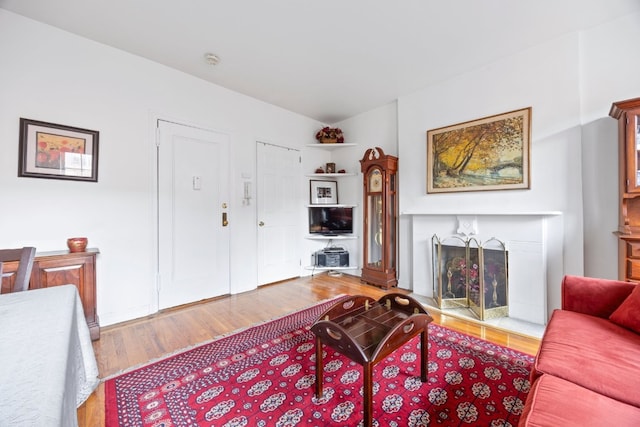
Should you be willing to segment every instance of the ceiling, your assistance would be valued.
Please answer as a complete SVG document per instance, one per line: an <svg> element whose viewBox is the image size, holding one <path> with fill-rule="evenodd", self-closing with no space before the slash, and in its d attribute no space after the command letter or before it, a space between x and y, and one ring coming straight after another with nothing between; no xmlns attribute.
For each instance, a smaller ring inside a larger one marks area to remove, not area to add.
<svg viewBox="0 0 640 427"><path fill-rule="evenodd" d="M636 0L351 0L185 0L0 0L0 7L176 69L233 90L328 124L334 123L391 102L402 96L565 34L582 30L640 10L640 1ZM222 61L216 66L208 65L204 58L206 52L216 53Z"/></svg>

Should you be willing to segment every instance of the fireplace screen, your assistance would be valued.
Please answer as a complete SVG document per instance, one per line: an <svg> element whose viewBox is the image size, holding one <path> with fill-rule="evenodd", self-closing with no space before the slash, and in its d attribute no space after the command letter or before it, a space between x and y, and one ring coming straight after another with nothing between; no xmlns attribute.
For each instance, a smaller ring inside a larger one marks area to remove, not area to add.
<svg viewBox="0 0 640 427"><path fill-rule="evenodd" d="M481 320L508 316L508 253L503 243L496 239L490 239L482 245L476 238L464 239L458 236L453 236L442 240L434 235L432 239L433 251L433 270L434 274L433 291L434 298L440 308L468 308Z"/></svg>

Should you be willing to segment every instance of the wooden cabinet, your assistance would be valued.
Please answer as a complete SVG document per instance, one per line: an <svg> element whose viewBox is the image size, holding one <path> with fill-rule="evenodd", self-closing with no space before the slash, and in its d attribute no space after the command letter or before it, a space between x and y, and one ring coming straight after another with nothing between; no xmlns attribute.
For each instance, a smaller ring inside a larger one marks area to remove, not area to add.
<svg viewBox="0 0 640 427"><path fill-rule="evenodd" d="M619 279L629 281L640 282L640 98L627 100L613 103L609 115L618 120L619 185L619 223L617 233L619 240Z"/></svg>
<svg viewBox="0 0 640 427"><path fill-rule="evenodd" d="M58 251L37 253L34 262L29 289L43 288L68 284L74 284L77 288L82 302L86 320L89 328L92 340L99 340L100 333L99 322L97 314L96 283L96 257L99 252L99 249L88 249L84 252L74 253L67 251ZM8 282L14 279L18 263L4 263L3 281Z"/></svg>

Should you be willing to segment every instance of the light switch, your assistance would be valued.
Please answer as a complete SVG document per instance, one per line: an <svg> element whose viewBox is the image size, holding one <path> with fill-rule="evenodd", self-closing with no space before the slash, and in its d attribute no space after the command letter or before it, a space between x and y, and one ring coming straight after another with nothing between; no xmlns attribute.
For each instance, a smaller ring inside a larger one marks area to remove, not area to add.
<svg viewBox="0 0 640 427"><path fill-rule="evenodd" d="M193 190L200 190L201 188L201 177L199 176L193 176Z"/></svg>

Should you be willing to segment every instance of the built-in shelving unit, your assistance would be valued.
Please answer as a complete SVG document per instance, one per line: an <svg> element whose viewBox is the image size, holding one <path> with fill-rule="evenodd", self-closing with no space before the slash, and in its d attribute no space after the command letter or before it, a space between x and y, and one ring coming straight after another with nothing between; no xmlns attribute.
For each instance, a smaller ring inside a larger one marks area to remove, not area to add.
<svg viewBox="0 0 640 427"><path fill-rule="evenodd" d="M340 241L359 240L359 236L352 234L333 235L309 234L304 238L314 241L324 241L323 247L329 247L333 245L334 241ZM333 173L309 173L304 176L315 179L337 179L342 182L341 178L356 177L358 172L351 172L347 171L342 173L337 172ZM311 148L331 151L358 146L354 143L313 143L305 145ZM349 258L350 265L346 267L327 267L314 265L310 265L303 267L307 270L322 271L356 270L360 267L350 264L355 260ZM308 209L312 207L357 207L357 204L348 204L341 203L337 204L309 204L305 207Z"/></svg>

